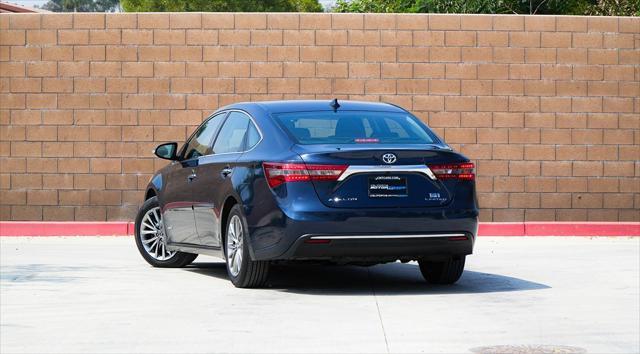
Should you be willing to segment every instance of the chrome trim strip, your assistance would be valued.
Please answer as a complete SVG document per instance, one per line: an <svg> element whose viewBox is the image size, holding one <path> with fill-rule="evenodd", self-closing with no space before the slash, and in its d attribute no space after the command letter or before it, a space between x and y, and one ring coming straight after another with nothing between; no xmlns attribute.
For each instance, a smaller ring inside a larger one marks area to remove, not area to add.
<svg viewBox="0 0 640 354"><path fill-rule="evenodd" d="M310 239L401 239L405 238L409 239L418 238L431 238L452 237L467 236L466 234L458 233L452 233L448 234L422 234L400 235L340 235L318 236L311 236ZM302 237L307 237L311 235L305 235Z"/></svg>
<svg viewBox="0 0 640 354"><path fill-rule="evenodd" d="M351 165L342 173L338 179L338 181L342 181L352 175L362 173L374 173L397 172L407 172L420 173L428 176L432 181L437 179L435 175L426 165Z"/></svg>

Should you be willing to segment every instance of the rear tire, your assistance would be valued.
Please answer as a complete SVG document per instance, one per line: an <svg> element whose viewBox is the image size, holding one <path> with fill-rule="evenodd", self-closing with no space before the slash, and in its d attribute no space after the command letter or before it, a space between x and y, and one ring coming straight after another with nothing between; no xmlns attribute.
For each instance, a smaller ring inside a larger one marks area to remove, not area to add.
<svg viewBox="0 0 640 354"><path fill-rule="evenodd" d="M456 256L458 257L453 257L445 261L438 261L440 262L420 260L419 263L420 271L427 282L433 284L452 284L458 281L464 270L466 256Z"/></svg>
<svg viewBox="0 0 640 354"><path fill-rule="evenodd" d="M140 209L136 218L135 225L135 241L138 249L143 258L151 265L155 267L168 268L176 268L183 267L193 262L196 258L197 254L186 253L177 251L168 251L166 248L166 235L157 197L154 196L146 201Z"/></svg>
<svg viewBox="0 0 640 354"><path fill-rule="evenodd" d="M239 205L233 206L227 219L224 247L228 275L233 285L239 288L254 288L263 287L266 283L268 277L269 265L269 261L255 261L251 259L249 251L248 225Z"/></svg>

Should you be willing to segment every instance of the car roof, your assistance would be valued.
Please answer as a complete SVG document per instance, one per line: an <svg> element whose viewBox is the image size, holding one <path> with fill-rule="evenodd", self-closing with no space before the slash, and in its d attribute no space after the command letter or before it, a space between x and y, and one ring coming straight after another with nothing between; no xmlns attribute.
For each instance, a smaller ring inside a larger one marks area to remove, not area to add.
<svg viewBox="0 0 640 354"><path fill-rule="evenodd" d="M283 100L279 101L267 101L245 102L231 104L223 109L245 109L258 107L270 114L275 113L314 111L324 111L333 110L331 105L332 100ZM376 102L355 101L343 100L338 100L339 106L338 110L358 111L356 110L369 111L396 112L405 112L402 108L388 103Z"/></svg>

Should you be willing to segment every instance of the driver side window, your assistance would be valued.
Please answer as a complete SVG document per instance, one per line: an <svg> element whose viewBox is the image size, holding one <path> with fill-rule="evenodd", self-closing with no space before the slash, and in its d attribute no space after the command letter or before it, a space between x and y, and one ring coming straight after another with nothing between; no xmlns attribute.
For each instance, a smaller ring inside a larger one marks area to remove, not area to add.
<svg viewBox="0 0 640 354"><path fill-rule="evenodd" d="M188 142L183 156L183 160L193 159L210 153L210 145L218 128L222 122L226 112L225 113L221 113L214 116L200 126L196 132Z"/></svg>

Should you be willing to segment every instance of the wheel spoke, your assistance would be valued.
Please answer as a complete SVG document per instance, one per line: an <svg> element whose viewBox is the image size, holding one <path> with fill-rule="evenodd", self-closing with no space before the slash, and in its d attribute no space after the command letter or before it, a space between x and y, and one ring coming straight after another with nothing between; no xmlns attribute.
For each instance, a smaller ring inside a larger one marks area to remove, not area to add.
<svg viewBox="0 0 640 354"><path fill-rule="evenodd" d="M153 230L157 230L158 229L154 226L150 225L146 222L146 220L141 223L149 229ZM148 218L147 219L148 221Z"/></svg>
<svg viewBox="0 0 640 354"><path fill-rule="evenodd" d="M160 217L158 213L158 209L153 209L153 214L155 218L156 222L155 224L157 228L157 224L158 226L161 220Z"/></svg>
<svg viewBox="0 0 640 354"><path fill-rule="evenodd" d="M149 244L154 241L158 239L158 237L157 236L144 240L141 241L145 244Z"/></svg>
<svg viewBox="0 0 640 354"><path fill-rule="evenodd" d="M231 269L235 271L235 251L229 258L229 265Z"/></svg>
<svg viewBox="0 0 640 354"><path fill-rule="evenodd" d="M233 267L235 274L238 274L239 272L240 265L238 257L238 253L237 251L235 255L234 253L233 261L234 265Z"/></svg>
<svg viewBox="0 0 640 354"><path fill-rule="evenodd" d="M236 253L236 261L238 264L238 270L240 269L242 262L243 255L242 250L239 249Z"/></svg>

